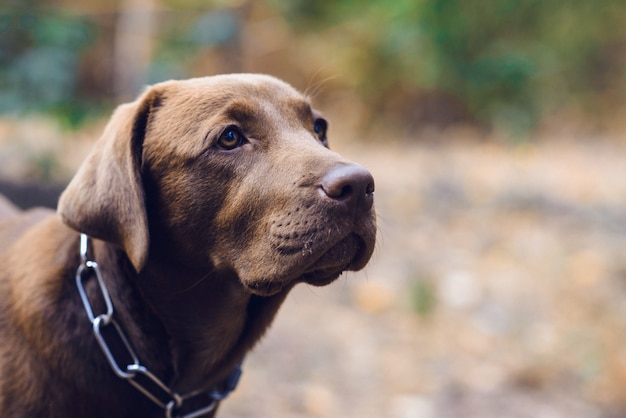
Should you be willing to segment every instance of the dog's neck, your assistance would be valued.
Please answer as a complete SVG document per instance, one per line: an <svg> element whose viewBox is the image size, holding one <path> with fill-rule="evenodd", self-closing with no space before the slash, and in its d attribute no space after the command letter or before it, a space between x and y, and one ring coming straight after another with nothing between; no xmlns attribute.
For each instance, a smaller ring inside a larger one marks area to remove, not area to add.
<svg viewBox="0 0 626 418"><path fill-rule="evenodd" d="M162 323L170 338L170 346L174 376L171 387L180 393L212 387L223 381L262 335L270 324L289 289L271 297L258 297L246 292L236 275L229 271L199 271L165 259L162 255L150 258L145 268L137 278L137 286Z"/></svg>

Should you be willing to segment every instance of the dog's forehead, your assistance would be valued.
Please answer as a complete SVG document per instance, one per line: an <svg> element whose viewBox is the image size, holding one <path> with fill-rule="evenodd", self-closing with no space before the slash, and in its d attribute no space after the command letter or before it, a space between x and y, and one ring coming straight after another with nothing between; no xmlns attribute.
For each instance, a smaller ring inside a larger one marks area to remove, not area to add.
<svg viewBox="0 0 626 418"><path fill-rule="evenodd" d="M166 107L170 107L170 111L180 113L180 117L185 119L204 118L220 114L230 116L234 119L249 119L262 116L269 118L283 119L285 117L292 119L306 120L310 118L313 112L309 100L290 85L280 80L270 76L254 74L235 74L208 77L163 83L159 87L163 89L164 103Z"/></svg>
<svg viewBox="0 0 626 418"><path fill-rule="evenodd" d="M180 154L193 155L198 154L205 146L208 138L207 133L212 132L216 127L237 124L246 127L262 126L266 134L281 128L299 128L304 124L308 124L315 114L308 99L288 84L271 76L251 74L238 74L208 77L161 83L153 86L160 98L158 108L151 119L149 130L152 134L144 143L149 148L156 146L171 149ZM168 141L159 141L158 145L154 144L156 137L169 137Z"/></svg>
<svg viewBox="0 0 626 418"><path fill-rule="evenodd" d="M308 100L290 85L273 77L249 74L217 76L185 80L172 85L167 93L178 96L182 100L195 101L199 104L222 106L228 102L236 101L243 101L266 102L280 104L308 103Z"/></svg>

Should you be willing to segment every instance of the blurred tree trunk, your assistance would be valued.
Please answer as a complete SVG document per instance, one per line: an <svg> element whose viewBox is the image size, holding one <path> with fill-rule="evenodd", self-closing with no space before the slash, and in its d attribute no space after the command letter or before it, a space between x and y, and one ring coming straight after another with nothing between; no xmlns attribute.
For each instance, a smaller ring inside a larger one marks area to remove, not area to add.
<svg viewBox="0 0 626 418"><path fill-rule="evenodd" d="M137 95L145 81L153 50L153 36L155 28L155 9L154 0L120 0L115 30L114 51L114 73L113 80L115 97L117 101L127 101Z"/></svg>

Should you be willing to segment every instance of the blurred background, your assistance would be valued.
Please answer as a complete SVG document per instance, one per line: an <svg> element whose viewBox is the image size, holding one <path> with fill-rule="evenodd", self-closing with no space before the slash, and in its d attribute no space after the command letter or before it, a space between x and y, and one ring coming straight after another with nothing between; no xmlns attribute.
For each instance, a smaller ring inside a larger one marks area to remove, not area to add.
<svg viewBox="0 0 626 418"><path fill-rule="evenodd" d="M229 72L264 72L280 77L308 94L331 122L330 146L369 168L375 176L379 234L377 252L366 271L348 274L326 288L296 287L270 331L247 360L241 386L221 410L224 417L346 417L437 418L441 417L626 418L626 3L620 0L366 0L116 0L2 0L0 7L0 189L24 206L55 203L56 197L100 133L113 107L136 96L147 83Z"/></svg>

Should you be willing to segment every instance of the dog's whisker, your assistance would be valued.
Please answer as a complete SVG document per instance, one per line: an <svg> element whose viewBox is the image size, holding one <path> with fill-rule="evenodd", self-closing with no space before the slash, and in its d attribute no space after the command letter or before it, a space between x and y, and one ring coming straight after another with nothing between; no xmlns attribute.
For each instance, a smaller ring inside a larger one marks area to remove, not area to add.
<svg viewBox="0 0 626 418"><path fill-rule="evenodd" d="M212 273L213 273L214 269L209 272L208 272L204 275L198 280L186 288L184 288L173 293L176 295L179 295L185 293L186 293L192 290L208 279Z"/></svg>
<svg viewBox="0 0 626 418"><path fill-rule="evenodd" d="M322 79L316 81L315 78L323 71L322 67L315 72L311 78L307 87L304 92L304 95L310 99L315 98L321 89L330 81L339 77L336 75L329 75Z"/></svg>
<svg viewBox="0 0 626 418"><path fill-rule="evenodd" d="M310 93L312 86L316 86L317 85L317 81L316 80L319 74L323 71L322 67L319 67L310 77L307 84L306 88L303 90L303 94L307 97L311 98L315 95Z"/></svg>

